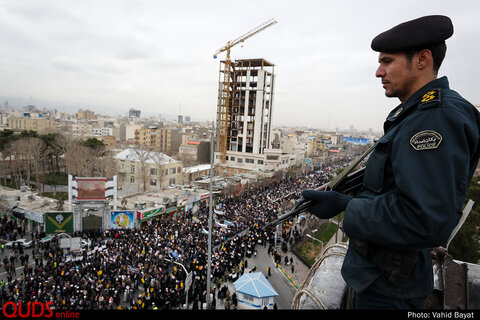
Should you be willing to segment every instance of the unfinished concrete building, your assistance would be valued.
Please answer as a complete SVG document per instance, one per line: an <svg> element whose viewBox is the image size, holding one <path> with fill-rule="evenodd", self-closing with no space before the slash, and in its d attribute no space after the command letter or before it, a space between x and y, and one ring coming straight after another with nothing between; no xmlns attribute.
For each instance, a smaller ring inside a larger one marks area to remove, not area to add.
<svg viewBox="0 0 480 320"><path fill-rule="evenodd" d="M265 150L271 148L272 112L274 89L274 65L264 59L244 59L232 61L229 66L228 61L221 61L220 66L219 95L217 117L217 135L215 159L215 163L231 165L238 164L265 164Z"/></svg>

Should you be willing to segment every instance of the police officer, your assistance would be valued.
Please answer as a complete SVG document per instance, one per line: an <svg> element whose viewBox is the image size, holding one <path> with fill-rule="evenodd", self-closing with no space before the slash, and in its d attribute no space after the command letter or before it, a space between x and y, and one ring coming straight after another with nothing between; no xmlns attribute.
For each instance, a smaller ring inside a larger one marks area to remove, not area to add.
<svg viewBox="0 0 480 320"><path fill-rule="evenodd" d="M301 195L315 202L309 211L321 218L328 219L345 210L343 229L349 239L349 247L342 268L342 276L355 293L355 307L359 309L418 309L433 290L433 274L430 248L445 245L452 231L459 221L467 189L479 160L479 113L475 107L450 88L447 77L437 78L437 74L446 52L445 40L453 35L453 25L448 17L435 15L423 17L400 24L374 38L371 44L372 49L379 52L379 66L375 74L381 81L386 97L397 97L402 103L391 111L384 123L384 136L377 141L366 165L362 189L353 197L334 191L304 190Z"/></svg>

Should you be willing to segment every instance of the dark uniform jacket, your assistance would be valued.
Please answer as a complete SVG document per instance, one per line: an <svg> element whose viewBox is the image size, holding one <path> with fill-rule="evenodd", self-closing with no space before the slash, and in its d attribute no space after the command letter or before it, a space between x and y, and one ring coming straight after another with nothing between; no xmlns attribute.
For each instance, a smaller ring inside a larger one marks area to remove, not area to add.
<svg viewBox="0 0 480 320"><path fill-rule="evenodd" d="M387 296L401 298L413 298L427 295L433 291L433 275L431 255L429 248L445 245L452 231L460 219L467 189L479 160L479 113L475 107L450 88L446 77L442 77L427 84L389 114L384 124L385 135L377 141L366 165L362 190L350 201L346 209L343 224L343 230L350 239L367 240L373 249L368 256L363 256L350 245L342 267L342 274L346 282L356 291L361 291L369 287L374 291ZM380 271L378 265L378 253L381 248L392 248L399 250L419 249L413 269L408 278L402 285L392 285Z"/></svg>

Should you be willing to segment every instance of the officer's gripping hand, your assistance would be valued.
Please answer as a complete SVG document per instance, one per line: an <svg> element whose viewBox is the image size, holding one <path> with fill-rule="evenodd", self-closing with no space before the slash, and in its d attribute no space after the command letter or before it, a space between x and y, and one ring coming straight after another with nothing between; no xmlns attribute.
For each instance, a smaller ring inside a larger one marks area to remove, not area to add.
<svg viewBox="0 0 480 320"><path fill-rule="evenodd" d="M312 200L313 204L307 211L322 219L329 219L335 216L345 210L348 204L352 197L335 191L325 191L307 190L302 191L302 196L307 199Z"/></svg>

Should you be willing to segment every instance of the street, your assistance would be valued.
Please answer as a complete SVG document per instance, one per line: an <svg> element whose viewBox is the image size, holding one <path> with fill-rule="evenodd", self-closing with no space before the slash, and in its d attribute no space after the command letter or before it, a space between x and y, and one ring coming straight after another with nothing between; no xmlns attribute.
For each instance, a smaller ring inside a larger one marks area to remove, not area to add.
<svg viewBox="0 0 480 320"><path fill-rule="evenodd" d="M268 245L264 247L263 245L257 244L256 248L257 252L257 256L252 255L247 261L248 268L245 268L245 274L256 268L256 272L262 272L278 294L279 295L274 299L278 309L291 309L292 302L296 291L294 284L288 279L280 268L277 268L272 256L268 254ZM223 303L220 299L216 298L217 303L216 306L217 309L225 309ZM234 283L230 282L225 285L227 285L231 294L235 291ZM267 268L270 268L270 272L271 276L268 276Z"/></svg>

